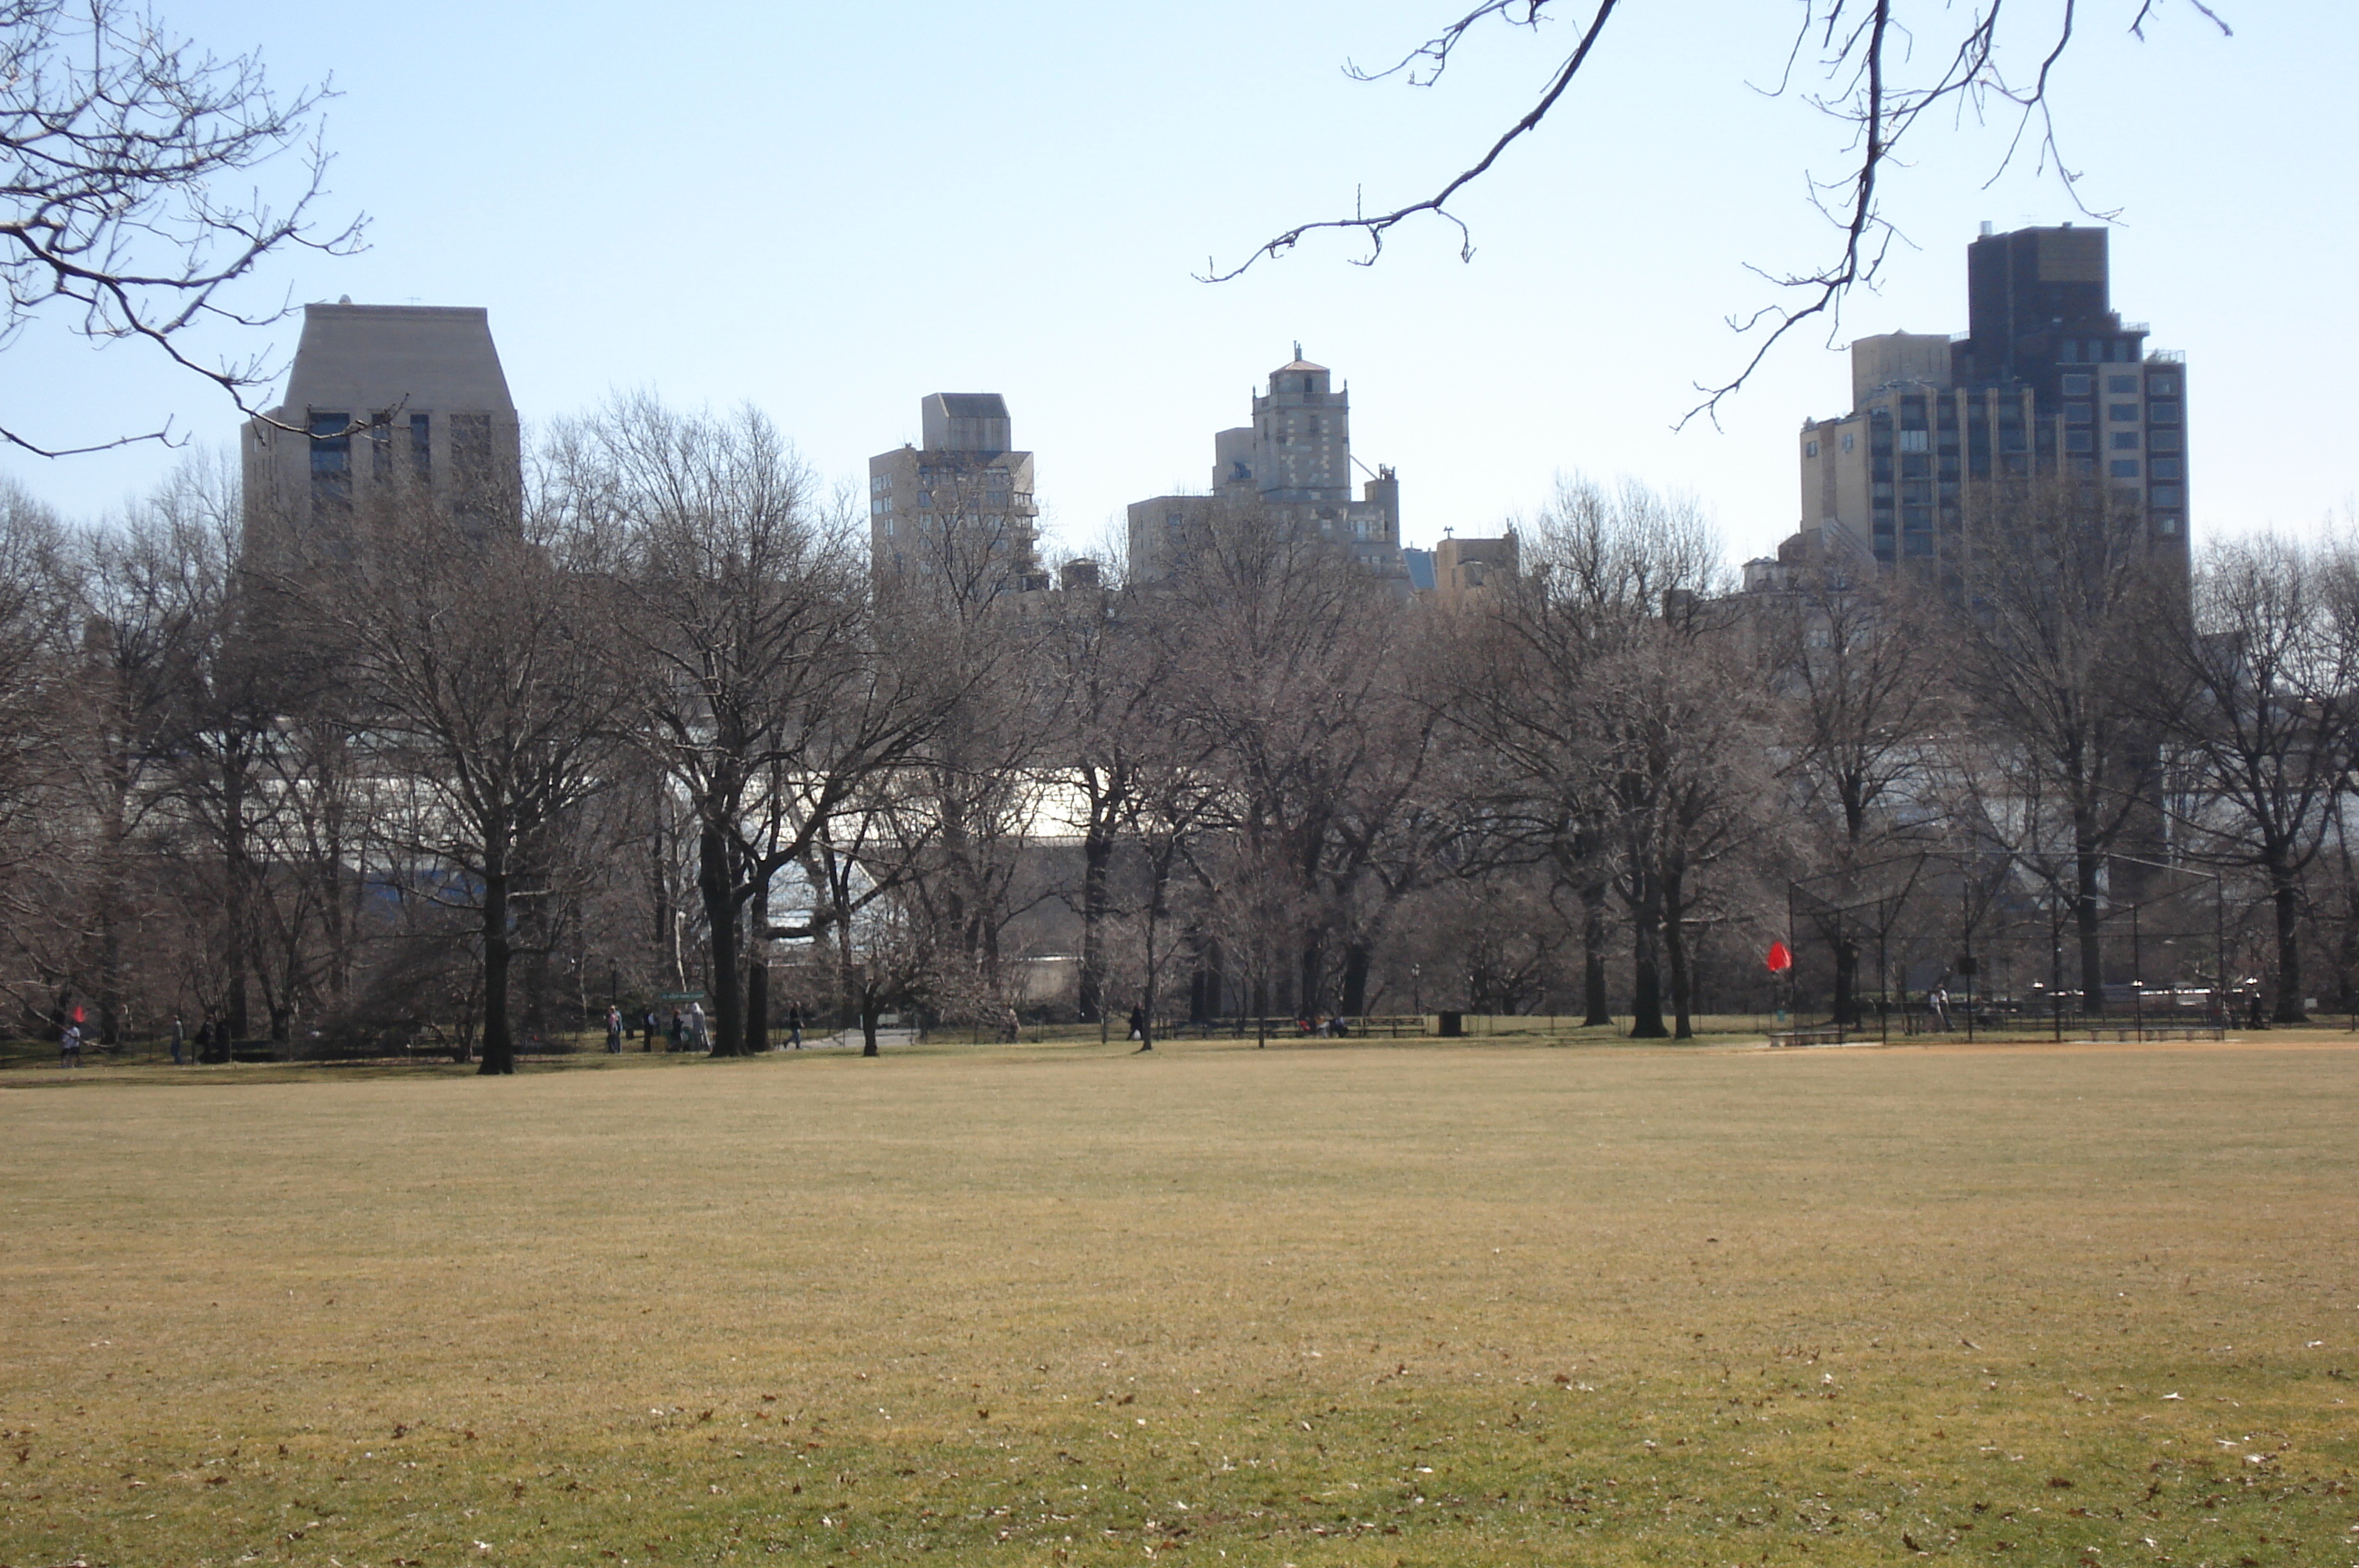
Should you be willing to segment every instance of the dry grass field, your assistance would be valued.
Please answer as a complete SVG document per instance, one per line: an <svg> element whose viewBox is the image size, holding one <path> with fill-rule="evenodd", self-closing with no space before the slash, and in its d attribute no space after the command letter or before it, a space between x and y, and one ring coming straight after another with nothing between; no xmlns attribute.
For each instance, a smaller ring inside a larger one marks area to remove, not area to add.
<svg viewBox="0 0 2359 1568"><path fill-rule="evenodd" d="M2359 1560L2359 1050L2276 1036L2257 1046L1764 1051L1436 1043L1189 1044L1140 1058L1084 1044L773 1057L736 1064L639 1056L495 1081L440 1071L17 1067L0 1075L0 1563L419 1565L749 1562L1000 1564L1891 1563L1915 1555L2012 1564L2338 1564Z"/></svg>

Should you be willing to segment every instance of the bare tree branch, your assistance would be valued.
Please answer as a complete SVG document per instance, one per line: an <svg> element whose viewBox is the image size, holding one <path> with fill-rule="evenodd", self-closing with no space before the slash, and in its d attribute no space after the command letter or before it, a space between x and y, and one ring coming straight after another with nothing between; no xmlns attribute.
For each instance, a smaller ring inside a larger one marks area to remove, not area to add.
<svg viewBox="0 0 2359 1568"><path fill-rule="evenodd" d="M1925 5L1925 24L1912 27L1904 13L1910 0L1802 0L1800 25L1771 97L1785 94L1806 51L1815 49L1822 77L1840 90L1806 101L1854 130L1850 168L1838 180L1810 182L1809 199L1841 234L1841 247L1827 266L1787 275L1750 269L1799 301L1767 305L1727 323L1738 335L1760 334L1736 374L1720 385L1696 384L1702 399L1678 421L1714 418L1722 402L1740 390L1779 342L1812 317L1834 319L1850 290L1875 280L1896 235L1878 202L1884 171L1927 112L1948 103L1975 119L2013 110L2016 127L1991 179L2011 167L2035 128L2039 169L2053 171L2078 210L2102 222L2116 214L2090 208L2079 195L2079 175L2062 160L2050 97L2058 67L2075 40L2081 0L2049 0L2050 23L2028 82L2009 77L2001 27L2011 0L1978 0L1967 6ZM1323 230L1352 230L1365 235L1370 248L1354 265L1374 265L1393 228L1427 213L1458 229L1462 261L1473 257L1471 232L1448 204L1555 110L1587 63L1617 0L1599 0L1574 49L1552 72L1535 103L1473 162L1425 199L1390 210L1299 224L1265 243L1234 267L1208 265L1204 281L1226 281ZM1347 64L1347 74L1362 82L1402 76L1413 86L1434 85L1470 31L1489 17L1537 31L1552 0L1484 0L1387 69L1367 72ZM1914 83L1899 77L1919 38L1954 16L1962 19L1962 31L1931 79ZM2139 39L2162 0L2137 0L2126 30ZM2187 2L2225 37L2234 32L2209 0ZM2014 0L2014 16L2026 12L2033 0Z"/></svg>
<svg viewBox="0 0 2359 1568"><path fill-rule="evenodd" d="M123 1L0 0L0 352L15 344L37 321L58 317L69 332L100 343L135 339L222 390L249 417L275 371L259 358L205 360L188 346L192 329L213 324L252 328L285 318L288 301L259 312L239 307L231 295L271 254L296 247L344 256L358 248L364 219L328 232L315 223L328 160L313 123L329 90L309 87L286 99L272 91L255 55L220 59L167 33ZM0 422L0 442L44 457L103 451L138 442L181 443L168 422L158 429L83 442L43 439ZM231 194L224 185L294 149L302 159L291 202L279 210L258 190Z"/></svg>

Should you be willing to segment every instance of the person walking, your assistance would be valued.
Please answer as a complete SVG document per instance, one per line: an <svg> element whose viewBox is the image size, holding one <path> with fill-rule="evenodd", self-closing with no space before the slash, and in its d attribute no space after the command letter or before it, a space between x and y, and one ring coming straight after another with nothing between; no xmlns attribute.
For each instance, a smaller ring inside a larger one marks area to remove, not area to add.
<svg viewBox="0 0 2359 1568"><path fill-rule="evenodd" d="M177 1012L172 1018L168 1039L171 1059L174 1065L184 1065L184 1048L186 1040L183 1020Z"/></svg>
<svg viewBox="0 0 2359 1568"><path fill-rule="evenodd" d="M649 1007L644 1012L642 1031L643 1053L652 1051L652 1045L658 1031L658 1018L653 1008Z"/></svg>
<svg viewBox="0 0 2359 1568"><path fill-rule="evenodd" d="M799 1004L790 1004L786 1021L789 1035L790 1048L796 1050L803 1050L802 1029L803 1018Z"/></svg>
<svg viewBox="0 0 2359 1568"><path fill-rule="evenodd" d="M1129 1039L1141 1042L1141 1051L1152 1050L1151 1040L1147 1037L1147 1017L1142 1004L1134 1007L1129 1016Z"/></svg>
<svg viewBox="0 0 2359 1568"><path fill-rule="evenodd" d="M60 1033L60 1070L82 1067L82 1031L78 1023L70 1020Z"/></svg>
<svg viewBox="0 0 2359 1568"><path fill-rule="evenodd" d="M669 1037L668 1051L678 1051L681 1047L685 1033L685 1020L679 1008L676 1006L672 1008L669 1027Z"/></svg>
<svg viewBox="0 0 2359 1568"><path fill-rule="evenodd" d="M608 1054L621 1054L624 1030L624 1021L617 1007L610 1005L605 1022Z"/></svg>

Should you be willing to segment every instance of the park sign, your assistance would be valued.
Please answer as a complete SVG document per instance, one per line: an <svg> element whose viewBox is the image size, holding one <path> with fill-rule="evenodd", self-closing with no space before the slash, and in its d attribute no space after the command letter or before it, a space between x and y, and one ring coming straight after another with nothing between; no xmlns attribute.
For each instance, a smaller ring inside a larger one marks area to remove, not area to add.
<svg viewBox="0 0 2359 1568"><path fill-rule="evenodd" d="M700 991L658 994L657 999L661 1002L669 1003L690 1003L701 1002L705 997L705 992Z"/></svg>

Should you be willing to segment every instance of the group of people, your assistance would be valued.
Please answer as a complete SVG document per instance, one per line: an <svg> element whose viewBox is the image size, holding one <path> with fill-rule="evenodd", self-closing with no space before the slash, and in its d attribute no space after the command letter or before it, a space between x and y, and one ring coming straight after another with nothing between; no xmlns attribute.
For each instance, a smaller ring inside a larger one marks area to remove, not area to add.
<svg viewBox="0 0 2359 1568"><path fill-rule="evenodd" d="M177 1014L172 1018L167 1038L171 1060L175 1065L186 1065L192 1060L201 1062L210 1060L215 1049L227 1050L231 1038L226 1021L218 1023L209 1015L203 1017L193 1037L189 1034L182 1018ZM60 1028L59 1038L61 1070L82 1067L82 1051L86 1041L83 1013L78 1008Z"/></svg>
<svg viewBox="0 0 2359 1568"><path fill-rule="evenodd" d="M676 1006L671 1009L668 1029L669 1050L710 1051L711 1045L708 1018L700 1003L691 1001L685 1011ZM617 1006L610 1005L604 1022L607 1053L621 1054L630 1027ZM791 1049L802 1050L804 1017L799 1006L789 1007L785 1021ZM642 1018L643 1051L651 1051L658 1029L658 1014L653 1007L647 1008Z"/></svg>

